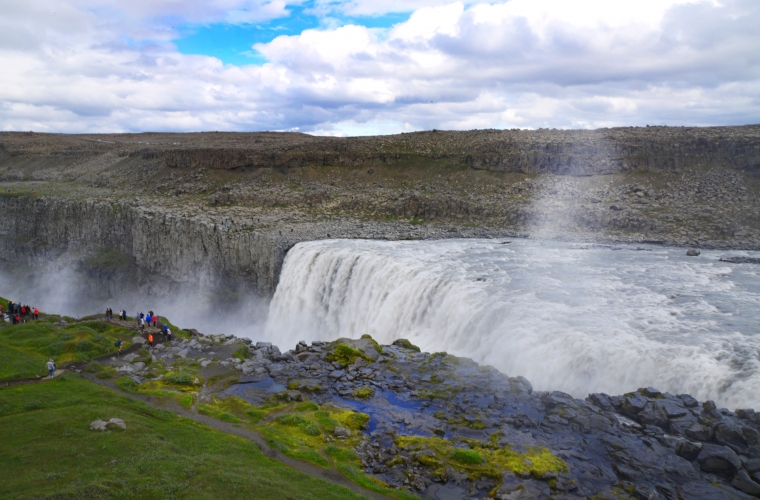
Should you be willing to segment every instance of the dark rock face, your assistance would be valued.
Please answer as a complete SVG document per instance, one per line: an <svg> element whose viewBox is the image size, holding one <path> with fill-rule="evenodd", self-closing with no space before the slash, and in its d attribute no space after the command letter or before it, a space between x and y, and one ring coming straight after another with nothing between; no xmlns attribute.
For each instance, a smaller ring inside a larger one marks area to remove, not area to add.
<svg viewBox="0 0 760 500"><path fill-rule="evenodd" d="M744 499L760 495L760 447L757 440L760 417L751 410L732 411L717 408L713 402L700 403L688 395L674 395L647 388L620 396L593 394L583 401L561 392L536 392L523 377L511 377L470 360L441 353L423 353L404 340L382 347L366 336L361 339L340 339L332 343L299 343L295 349L282 354L276 347L259 342L246 360L226 360L245 375L220 395L236 395L258 405L272 397L269 386L283 387L280 398L290 401L310 399L318 404L360 411L370 415L369 427L356 451L366 472L394 487L408 489L427 498L527 498ZM501 468L483 476L442 460L441 445L488 453L507 453L512 459L559 460L554 467L540 468L529 460L524 469ZM337 356L339 343L351 348ZM417 446L405 446L411 438ZM344 431L336 429L335 439Z"/></svg>

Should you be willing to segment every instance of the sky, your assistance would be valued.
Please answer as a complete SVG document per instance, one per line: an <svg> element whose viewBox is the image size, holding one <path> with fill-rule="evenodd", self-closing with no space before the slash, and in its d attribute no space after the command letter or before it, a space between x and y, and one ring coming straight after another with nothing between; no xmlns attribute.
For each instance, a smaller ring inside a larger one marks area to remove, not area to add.
<svg viewBox="0 0 760 500"><path fill-rule="evenodd" d="M594 128L618 126L670 125L703 126L760 123L760 0L511 0L498 2L409 0L0 0L0 130L32 130L42 132L245 131L278 130L340 136L387 134L429 129L458 130L493 128Z"/></svg>

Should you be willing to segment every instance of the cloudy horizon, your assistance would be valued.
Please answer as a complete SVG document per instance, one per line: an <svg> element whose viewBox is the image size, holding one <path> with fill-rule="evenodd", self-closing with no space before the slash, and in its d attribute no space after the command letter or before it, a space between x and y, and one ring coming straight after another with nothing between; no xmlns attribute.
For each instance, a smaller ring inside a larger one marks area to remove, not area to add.
<svg viewBox="0 0 760 500"><path fill-rule="evenodd" d="M0 89L0 130L33 130L41 132L244 131L283 130L322 135L372 135L431 129L536 128L589 128L655 125L739 125L760 123L760 2L749 0L518 0L491 2L328 0L134 0L128 3L111 0L3 0L0 21L0 58L4 69Z"/></svg>

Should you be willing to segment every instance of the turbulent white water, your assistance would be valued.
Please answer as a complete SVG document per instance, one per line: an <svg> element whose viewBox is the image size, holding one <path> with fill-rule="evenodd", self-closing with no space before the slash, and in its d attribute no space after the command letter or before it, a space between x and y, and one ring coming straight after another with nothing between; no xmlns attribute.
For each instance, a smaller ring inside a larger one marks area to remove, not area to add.
<svg viewBox="0 0 760 500"><path fill-rule="evenodd" d="M405 337L428 352L445 351L490 364L511 375L524 375L540 390L559 389L580 397L599 391L617 394L646 386L713 400L730 407L760 407L760 265L718 262L728 252L705 252L698 258L686 257L684 249L590 246L517 240L506 246L495 240L453 240L429 242L389 242L350 240L330 240L298 244L289 252L270 309L266 336L283 347L291 347L299 340L324 340L369 334L382 343ZM759 255L732 251L730 255Z"/></svg>

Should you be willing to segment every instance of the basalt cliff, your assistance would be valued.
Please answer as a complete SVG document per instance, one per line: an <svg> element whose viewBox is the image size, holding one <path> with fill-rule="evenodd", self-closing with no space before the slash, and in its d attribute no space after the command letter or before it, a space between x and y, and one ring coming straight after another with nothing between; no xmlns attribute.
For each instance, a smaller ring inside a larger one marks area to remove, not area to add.
<svg viewBox="0 0 760 500"><path fill-rule="evenodd" d="M285 254L296 242L321 238L372 238L403 239L516 236L611 242L645 242L701 248L760 249L760 126L702 128L656 127L566 131L487 130L462 132L431 131L378 137L331 138L292 133L230 133L71 135L0 132L0 262L17 273L47 262L65 262L112 292L129 287L160 296L187 284L232 297L245 291L267 296L274 291Z"/></svg>

